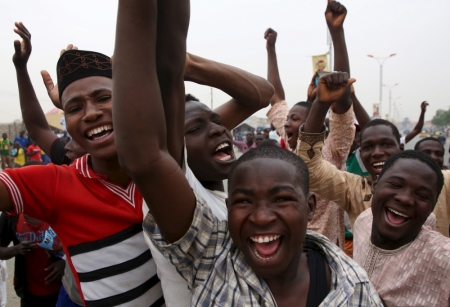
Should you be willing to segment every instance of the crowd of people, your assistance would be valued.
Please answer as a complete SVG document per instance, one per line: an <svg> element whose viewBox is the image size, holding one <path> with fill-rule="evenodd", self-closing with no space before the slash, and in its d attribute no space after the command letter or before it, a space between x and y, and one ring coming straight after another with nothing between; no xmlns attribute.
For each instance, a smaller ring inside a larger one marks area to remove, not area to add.
<svg viewBox="0 0 450 307"><path fill-rule="evenodd" d="M288 107L278 68L276 48L277 32L269 28L265 33L268 72L267 78L186 52L186 40L190 18L190 0L177 1L119 0L114 57L69 45L62 51L56 64L57 85L46 71L40 72L52 103L64 111L64 123L68 133L60 138L49 127L26 69L32 50L30 32L21 21L15 24L20 40L15 40L13 60L16 71L21 110L29 138L22 133L10 143L5 133L1 144L0 208L0 260L15 258L14 286L23 306L392 306L450 306L450 173L443 164L444 145L436 138L424 138L410 151L403 146L422 130L427 103L422 103L419 122L411 133L402 138L396 126L387 120L370 118L356 96L345 39L344 24L348 9L337 1L327 0L325 18L334 46L334 71L319 77L315 74L307 88L306 99ZM222 90L233 98L212 110L185 90L185 80ZM267 116L273 126L259 134L247 133L243 141L234 140L230 132L251 115L270 105ZM5 302L3 269L0 265L0 298ZM47 154L52 163L43 166L41 150ZM244 154L238 158L234 152L234 145Z"/></svg>

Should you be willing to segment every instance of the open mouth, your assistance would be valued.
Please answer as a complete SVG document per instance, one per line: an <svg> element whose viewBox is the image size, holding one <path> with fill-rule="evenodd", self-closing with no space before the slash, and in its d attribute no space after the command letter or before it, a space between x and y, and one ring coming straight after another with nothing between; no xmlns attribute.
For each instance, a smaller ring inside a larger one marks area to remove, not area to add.
<svg viewBox="0 0 450 307"><path fill-rule="evenodd" d="M108 136L113 132L113 128L112 125L106 125L98 127L97 127L90 130L86 133L87 138L94 141L100 140L107 137Z"/></svg>
<svg viewBox="0 0 450 307"><path fill-rule="evenodd" d="M218 145L215 150L213 156L215 160L223 162L227 162L233 160L234 160L234 155L233 150L229 143L227 142L225 142Z"/></svg>
<svg viewBox="0 0 450 307"><path fill-rule="evenodd" d="M410 219L410 217L403 213L399 212L396 210L387 207L385 208L386 216L389 222L395 225L400 225L404 223Z"/></svg>
<svg viewBox="0 0 450 307"><path fill-rule="evenodd" d="M381 172L382 168L383 169L385 162L376 162L372 164L372 166L376 171Z"/></svg>
<svg viewBox="0 0 450 307"><path fill-rule="evenodd" d="M265 235L261 236L252 236L248 240L252 250L256 257L262 260L270 260L276 255L280 248L282 240L282 236L278 235Z"/></svg>

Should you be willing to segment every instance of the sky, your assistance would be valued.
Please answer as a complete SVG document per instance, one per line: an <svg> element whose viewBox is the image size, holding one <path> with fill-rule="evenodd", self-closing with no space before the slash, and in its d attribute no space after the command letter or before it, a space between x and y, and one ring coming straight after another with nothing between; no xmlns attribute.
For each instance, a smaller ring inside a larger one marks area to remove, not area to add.
<svg viewBox="0 0 450 307"><path fill-rule="evenodd" d="M368 53L380 58L395 53L394 57L387 59L383 67L383 83L388 86L399 84L392 89L392 102L396 101L397 108L402 116L416 122L420 113L420 103L426 99L430 105L426 114L426 120L430 120L438 109L448 109L450 105L446 98L448 86L447 79L440 76L450 70L450 63L447 59L450 47L450 20L448 16L450 0L433 0L429 1L407 0L349 0L341 2L349 9L344 26L351 67L351 76L358 80L355 84L356 94L368 113L372 114L372 104L379 102L380 66ZM327 31L324 15L327 0L191 0L191 20L188 38L188 52L210 59L238 67L260 76L267 77L267 55L263 35L268 26L278 31L277 51L280 74L289 106L306 99L306 91L312 76L312 65L311 56L328 52ZM12 57L14 51L13 41L19 37L13 32L15 21L22 21L31 33L33 49L28 65L30 75L42 107L45 113L54 107L48 97L39 72L44 69L49 71L55 80L56 74L55 67L61 49L72 43L85 50L92 50L112 55L114 47L117 0L79 0L75 2L51 0L26 0L14 1L0 0L0 122L10 122L21 118L17 85ZM210 105L211 100L211 88L187 82L185 90ZM213 106L216 107L230 98L219 90L213 89ZM384 86L382 111L385 115L389 109L389 90ZM257 116L264 117L268 109L258 111Z"/></svg>

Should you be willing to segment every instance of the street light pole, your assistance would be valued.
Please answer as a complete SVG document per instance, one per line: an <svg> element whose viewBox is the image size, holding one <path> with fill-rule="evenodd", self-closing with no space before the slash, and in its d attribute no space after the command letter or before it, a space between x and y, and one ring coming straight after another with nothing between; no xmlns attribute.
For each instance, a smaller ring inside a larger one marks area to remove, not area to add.
<svg viewBox="0 0 450 307"><path fill-rule="evenodd" d="M400 84L398 83L395 84L391 86L388 86L383 84L383 86L387 87L389 90L389 117L391 117L391 105L392 89L396 86Z"/></svg>
<svg viewBox="0 0 450 307"><path fill-rule="evenodd" d="M380 91L379 106L380 118L382 118L382 87L383 81L382 83L383 77L383 65L384 63L387 59L396 55L396 53L394 53L386 57L375 57L372 55L366 55L369 57L375 59L379 63L380 67Z"/></svg>

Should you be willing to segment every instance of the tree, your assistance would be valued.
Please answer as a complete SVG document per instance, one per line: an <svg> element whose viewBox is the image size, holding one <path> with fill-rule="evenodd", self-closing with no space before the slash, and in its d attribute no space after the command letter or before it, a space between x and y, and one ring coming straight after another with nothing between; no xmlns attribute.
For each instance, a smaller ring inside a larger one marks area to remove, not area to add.
<svg viewBox="0 0 450 307"><path fill-rule="evenodd" d="M446 127L444 126L450 125L450 108L447 110L438 109L436 113L432 120L432 124L437 126L441 126Z"/></svg>

